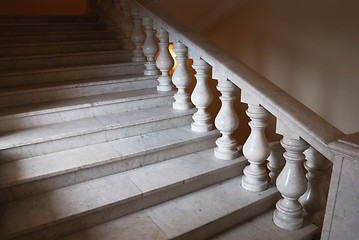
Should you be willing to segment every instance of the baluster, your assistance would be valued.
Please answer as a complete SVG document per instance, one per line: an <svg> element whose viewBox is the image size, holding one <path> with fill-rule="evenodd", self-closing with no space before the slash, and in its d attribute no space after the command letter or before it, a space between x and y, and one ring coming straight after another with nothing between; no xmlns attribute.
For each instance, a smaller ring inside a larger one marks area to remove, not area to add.
<svg viewBox="0 0 359 240"><path fill-rule="evenodd" d="M307 182L303 170L303 161L306 159L303 153L309 146L303 139L287 130L284 125L277 121L277 133L283 135L281 142L286 151L284 155L286 162L285 166L279 175L276 183L278 191L280 192L283 198L278 201L276 205L276 209L273 214L273 222L279 227L286 230L296 230L301 228L303 224L302 207L298 200L300 196L304 194L307 188Z"/></svg>
<svg viewBox="0 0 359 240"><path fill-rule="evenodd" d="M222 96L220 98L222 104L220 110L215 119L215 125L217 129L221 132L222 136L215 141L217 146L214 150L214 156L219 159L226 160L230 160L235 159L238 155L237 142L230 136L237 128L239 124L239 120L235 111L233 105L235 98L234 94L238 89L236 85L235 85L224 77L217 74L214 70L213 74L213 78L218 79L217 89L221 92Z"/></svg>
<svg viewBox="0 0 359 240"><path fill-rule="evenodd" d="M196 72L195 76L197 80L197 82L191 96L192 103L195 105L198 110L193 116L194 121L191 125L192 131L199 132L206 132L212 130L213 126L210 122L211 118L210 114L206 110L212 101L213 97L211 92L208 86L207 81L208 81L210 65L206 62L198 57L192 59L195 61L192 65Z"/></svg>
<svg viewBox="0 0 359 240"><path fill-rule="evenodd" d="M133 46L131 40L131 36L133 25L132 27L132 22L130 16L130 12L128 6L127 0L121 0L120 3L121 8L123 17L122 16L121 26L121 30L123 34L122 38L123 44L123 49L133 49Z"/></svg>
<svg viewBox="0 0 359 240"><path fill-rule="evenodd" d="M169 51L169 36L168 32L164 29L163 28L159 28L157 32L157 37L158 37L160 41L159 46L160 44L160 51L156 61L156 65L158 69L162 72L162 75L158 78L159 84L157 87L158 92L159 91L171 91L175 88L172 84L172 78L169 73L169 72L172 68L174 64L173 58L172 57Z"/></svg>
<svg viewBox="0 0 359 240"><path fill-rule="evenodd" d="M322 155L316 150L312 147L311 147L305 151L306 158L307 160L304 165L307 171L306 178L307 176L308 184L307 191L300 197L299 201L303 207L305 215L310 217L311 221L316 223L320 225L323 219L326 202L326 196L324 186L328 172L330 169L330 162Z"/></svg>
<svg viewBox="0 0 359 240"><path fill-rule="evenodd" d="M251 132L248 138L243 147L243 155L248 159L249 165L245 167L244 172L243 170L244 175L242 179L242 187L247 190L256 192L265 190L268 184L267 175L267 170L262 165L266 160L270 153L269 145L265 136L264 131L267 125L266 120L269 114L267 110L262 107L258 102L246 94L247 93L242 92L242 102L249 104L246 112L252 121L248 124L251 128Z"/></svg>
<svg viewBox="0 0 359 240"><path fill-rule="evenodd" d="M270 146L271 152L269 157L268 158L267 168L270 170L269 176L271 180L272 185L276 186L276 180L279 174L282 170L285 164L285 160L283 156L284 152L284 148L281 146L279 142L274 142L276 143L271 143Z"/></svg>
<svg viewBox="0 0 359 240"><path fill-rule="evenodd" d="M184 110L192 108L192 105L189 100L190 99L189 95L186 91L186 89L190 83L192 78L186 64L187 60L187 47L179 41L175 41L174 44L173 50L176 54L177 56L176 57L177 65L172 77L172 80L174 84L177 88L178 90L176 94L174 95L175 101L173 104L173 108L179 110Z"/></svg>
<svg viewBox="0 0 359 240"><path fill-rule="evenodd" d="M139 15L139 12L137 8L132 8L131 11L134 27L133 26L133 31L131 36L131 40L135 46L135 50L134 48L133 53L132 61L137 62L145 61L145 58L142 51L142 45L145 39L145 35L143 32L142 28L141 19Z"/></svg>
<svg viewBox="0 0 359 240"><path fill-rule="evenodd" d="M144 75L158 75L159 73L158 68L157 70L154 58L159 50L158 45L155 41L154 39L153 30L153 23L151 18L147 17L143 17L143 24L145 28L146 37L143 46L143 52L146 56L147 57L147 61L145 65Z"/></svg>

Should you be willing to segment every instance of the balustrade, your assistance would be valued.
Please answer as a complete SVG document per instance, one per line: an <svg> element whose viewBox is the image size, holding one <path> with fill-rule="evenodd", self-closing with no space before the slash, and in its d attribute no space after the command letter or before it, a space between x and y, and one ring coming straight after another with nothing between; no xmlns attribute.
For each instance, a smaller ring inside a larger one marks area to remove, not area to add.
<svg viewBox="0 0 359 240"><path fill-rule="evenodd" d="M120 24L122 35L121 37L123 45L122 48L125 49L129 49L127 50L133 49L133 45L131 41L131 36L133 25L132 26L132 21L130 17L130 11L128 5L127 0L121 0L120 3L122 14L122 18Z"/></svg>
<svg viewBox="0 0 359 240"><path fill-rule="evenodd" d="M169 72L172 68L174 64L173 58L172 57L169 51L169 36L168 32L164 29L160 27L157 31L157 36L160 41L159 43L160 47L160 51L158 56L156 60L156 64L157 68L161 71L162 75L158 78L159 84L157 87L158 92L159 91L171 91L175 88L174 87L172 83L172 78Z"/></svg>
<svg viewBox="0 0 359 240"><path fill-rule="evenodd" d="M305 155L307 160L304 165L307 172L306 176L308 181L308 186L306 192L300 197L299 201L303 207L304 215L309 217L312 221L320 225L323 218L326 202L326 196L324 183L326 182L326 177L330 169L330 162L322 155L316 150L312 146L305 151Z"/></svg>
<svg viewBox="0 0 359 240"><path fill-rule="evenodd" d="M192 108L192 104L190 102L190 95L186 92L186 88L188 87L190 83L192 78L186 64L187 60L187 54L188 48L183 44L179 41L175 40L173 50L176 54L177 65L175 70L172 76L172 80L174 84L178 90L176 94L174 95L175 101L173 104L173 108L179 110L184 110Z"/></svg>
<svg viewBox="0 0 359 240"><path fill-rule="evenodd" d="M145 66L144 75L158 75L159 73L158 69L156 68L156 64L154 58L158 52L159 48L158 49L158 45L154 39L153 22L151 18L147 17L143 17L143 23L145 30L146 36L145 41L143 44L143 53L146 55L147 59Z"/></svg>
<svg viewBox="0 0 359 240"><path fill-rule="evenodd" d="M145 39L145 35L143 32L142 28L141 19L139 15L139 12L137 8L132 8L131 10L131 14L133 22L133 30L131 36L131 40L133 43L135 47L133 51L133 54L132 61L137 62L145 61L145 58L142 51L142 45Z"/></svg>
<svg viewBox="0 0 359 240"><path fill-rule="evenodd" d="M271 151L270 155L268 158L268 160L267 167L270 171L269 175L272 185L276 185L276 180L279 174L282 170L285 164L285 160L283 156L284 152L284 148L281 146L279 142L272 142L274 143L270 143L270 147Z"/></svg>
<svg viewBox="0 0 359 240"><path fill-rule="evenodd" d="M220 110L217 115L215 119L215 124L216 128L220 131L222 135L216 142L217 147L214 150L214 156L219 159L226 160L230 160L235 159L238 155L237 143L235 139L231 136L237 128L239 124L239 120L237 115L234 109L233 104L235 98L234 93L238 90L237 86L230 81L226 78L219 74L214 71L213 78L218 79L218 83L217 88L221 93L222 95L220 99L222 103Z"/></svg>
<svg viewBox="0 0 359 240"><path fill-rule="evenodd" d="M243 147L243 154L248 160L250 164L246 166L243 172L244 176L242 179L242 187L250 191L262 191L266 189L268 184L267 177L267 171L262 165L270 154L269 144L268 143L264 133L264 130L267 125L265 121L269 115L268 111L261 106L258 102L246 94L247 93L242 92L242 102L248 103L247 115L250 117L251 121L249 125L251 128L251 132L248 138Z"/></svg>
<svg viewBox="0 0 359 240"><path fill-rule="evenodd" d="M195 56L193 59L194 63L192 65L196 72L195 76L197 80L197 82L191 96L192 103L195 105L198 110L193 116L194 121L191 126L192 131L199 132L206 132L212 130L213 127L211 121L210 123L211 118L210 114L206 110L212 101L213 97L207 83L209 75L210 65L200 58Z"/></svg>
<svg viewBox="0 0 359 240"><path fill-rule="evenodd" d="M303 139L289 130L282 124L278 121L277 128L277 132L283 136L281 143L285 150L284 156L286 163L283 169L277 178L276 185L283 198L278 201L276 205L276 209L273 214L273 222L279 227L286 230L296 230L302 228L303 222L302 207L298 200L305 192L307 188L307 181L304 174L302 164L305 159L305 155L303 153L309 146Z"/></svg>

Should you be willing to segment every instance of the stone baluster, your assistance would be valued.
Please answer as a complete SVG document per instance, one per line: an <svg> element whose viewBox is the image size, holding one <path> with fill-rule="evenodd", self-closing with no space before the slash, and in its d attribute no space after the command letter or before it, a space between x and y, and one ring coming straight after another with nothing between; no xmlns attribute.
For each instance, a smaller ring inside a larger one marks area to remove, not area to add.
<svg viewBox="0 0 359 240"><path fill-rule="evenodd" d="M140 62L145 61L145 58L142 51L142 45L145 39L145 34L144 34L142 29L141 18L139 14L139 12L137 8L132 8L131 10L131 14L133 22L133 29L132 33L131 38L132 43L135 45L135 49L133 50L133 54L132 61L136 62Z"/></svg>
<svg viewBox="0 0 359 240"><path fill-rule="evenodd" d="M270 170L269 175L272 185L276 186L276 180L279 174L282 170L285 164L285 160L283 156L284 152L284 148L281 146L279 142L272 142L274 143L270 143L270 147L271 151L270 155L267 160L268 160L267 167Z"/></svg>
<svg viewBox="0 0 359 240"><path fill-rule="evenodd" d="M211 117L207 110L208 107L212 101L213 97L207 83L209 76L210 65L199 57L193 57L193 61L194 61L193 65L192 65L196 72L195 76L197 80L197 82L191 96L191 100L198 110L193 116L194 121L191 125L192 131L199 132L206 132L212 130L213 126L211 122L210 123Z"/></svg>
<svg viewBox="0 0 359 240"><path fill-rule="evenodd" d="M330 162L322 155L316 150L312 147L311 147L305 151L306 158L307 160L304 165L307 171L306 178L307 176L308 184L307 191L301 196L299 200L304 210L304 215L309 217L313 223L318 223L316 224L321 225L324 215L326 200L325 188L326 176L330 170Z"/></svg>
<svg viewBox="0 0 359 240"><path fill-rule="evenodd" d="M128 5L127 0L121 0L120 3L122 14L121 28L122 34L123 49L133 49L133 45L131 41L131 36L133 25L132 26L132 21L130 17L130 11Z"/></svg>
<svg viewBox="0 0 359 240"><path fill-rule="evenodd" d="M174 87L172 83L172 78L169 73L169 72L172 68L174 64L173 58L172 57L169 51L169 36L168 32L164 29L160 27L157 31L157 36L160 41L159 46L160 44L160 51L156 61L156 65L159 70L161 71L162 75L158 78L159 84L157 87L158 92L159 91L171 91L175 88Z"/></svg>
<svg viewBox="0 0 359 240"><path fill-rule="evenodd" d="M235 98L234 93L238 90L237 86L230 81L226 78L217 73L214 68L213 78L218 79L217 89L221 92L222 96L220 98L222 104L220 110L217 115L215 119L215 125L217 129L221 132L222 136L215 141L217 146L214 150L214 156L219 159L226 160L230 160L235 159L238 155L237 142L231 137L232 133L236 130L239 125L239 120L237 115L234 109L233 104Z"/></svg>
<svg viewBox="0 0 359 240"><path fill-rule="evenodd" d="M176 94L174 95L175 101L173 104L173 108L179 110L184 110L192 108L192 105L189 100L190 98L189 94L186 91L186 89L189 85L192 79L189 70L186 65L187 59L187 47L179 41L175 41L174 44L173 51L177 54L176 58L177 64L176 68L172 76L172 80L174 84L178 90Z"/></svg>
<svg viewBox="0 0 359 240"><path fill-rule="evenodd" d="M153 23L151 18L147 17L143 17L143 24L145 28L146 37L143 46L143 53L146 55L147 59L145 66L144 75L158 75L159 73L158 69L156 68L156 64L154 58L159 50L158 45L155 40L154 38Z"/></svg>
<svg viewBox="0 0 359 240"><path fill-rule="evenodd" d="M286 160L285 166L279 175L276 183L278 191L280 192L283 198L278 201L276 205L276 209L273 214L273 222L279 227L286 230L296 230L302 228L303 222L302 207L298 200L305 192L307 188L307 182L303 170L303 162L305 159L303 152L310 146L300 137L289 130L281 123L277 120L277 133L283 135L281 143L285 150L284 157Z"/></svg>
<svg viewBox="0 0 359 240"><path fill-rule="evenodd" d="M243 170L244 175L242 179L242 187L247 190L256 192L261 191L267 189L268 182L267 177L267 170L262 165L266 160L270 154L269 144L268 143L264 133L265 128L267 125L266 120L269 114L267 110L262 107L259 102L254 99L247 94L242 91L242 102L249 104L246 112L252 121L248 124L251 128L251 132L243 147L242 151L244 156L248 159L249 165L245 167L244 172Z"/></svg>

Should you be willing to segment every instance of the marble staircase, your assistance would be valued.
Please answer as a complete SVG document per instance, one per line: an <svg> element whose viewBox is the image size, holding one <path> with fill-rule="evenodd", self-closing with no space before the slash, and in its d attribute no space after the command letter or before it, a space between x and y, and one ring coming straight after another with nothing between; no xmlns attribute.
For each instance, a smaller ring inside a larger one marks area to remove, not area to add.
<svg viewBox="0 0 359 240"><path fill-rule="evenodd" d="M236 239L228 236L250 224L249 229L268 217L280 195L275 186L260 192L250 192L241 187L243 169L247 164L247 159L241 154L232 161L224 161L216 158L212 152L220 135L218 129L199 133L191 130L192 116L196 112L195 108L180 110L172 109L174 91L156 91L158 75L144 75L144 61L131 61L132 52L124 48L118 35L95 17L1 17L0 61L0 239L34 240L41 239L83 240L138 239ZM309 239L318 228L308 223L301 229L291 233L291 239ZM269 234L281 233L283 237L272 239L288 239L286 232L272 225L263 230L257 237ZM242 239L261 239L248 237Z"/></svg>

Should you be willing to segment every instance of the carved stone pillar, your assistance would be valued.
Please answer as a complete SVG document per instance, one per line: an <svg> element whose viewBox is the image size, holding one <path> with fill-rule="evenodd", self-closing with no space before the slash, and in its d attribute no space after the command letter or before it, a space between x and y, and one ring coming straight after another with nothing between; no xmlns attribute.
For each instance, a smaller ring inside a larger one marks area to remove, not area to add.
<svg viewBox="0 0 359 240"><path fill-rule="evenodd" d="M158 78L159 84L157 87L158 92L159 91L171 91L175 88L174 87L172 83L172 78L169 73L169 72L172 68L174 64L173 58L172 57L169 51L169 36L168 32L164 29L163 28L159 28L157 32L157 37L158 37L160 41L159 46L160 44L160 51L156 61L156 65L158 69L162 72L162 75Z"/></svg>
<svg viewBox="0 0 359 240"><path fill-rule="evenodd" d="M146 56L147 57L147 61L145 64L145 68L144 75L158 75L159 73L158 68L157 70L154 58L159 50L158 45L155 41L154 39L153 28L153 24L152 19L147 17L143 17L143 24L145 28L146 37L143 46L143 52Z"/></svg>
<svg viewBox="0 0 359 240"><path fill-rule="evenodd" d="M144 57L142 49L142 45L145 39L145 35L143 32L142 28L141 19L139 15L139 12L137 8L132 8L131 10L131 14L133 22L133 29L132 33L131 38L132 43L135 45L135 49L133 50L133 54L132 61L136 62L140 62L145 61L145 57Z"/></svg>
<svg viewBox="0 0 359 240"><path fill-rule="evenodd" d="M127 0L121 0L120 3L122 13L121 30L123 35L122 36L123 46L121 46L125 49L133 49L133 45L131 41L131 36L133 25L132 26L132 21L130 17L130 11L128 5Z"/></svg>
<svg viewBox="0 0 359 240"><path fill-rule="evenodd" d="M285 164L285 160L283 156L284 152L284 148L281 146L279 142L273 142L275 143L271 143L270 146L271 152L267 160L268 160L267 167L270 171L269 176L271 180L272 185L276 186L276 180L278 176L282 170Z"/></svg>
<svg viewBox="0 0 359 240"><path fill-rule="evenodd" d="M218 83L217 88L221 93L222 95L220 99L222 103L220 110L215 119L215 124L216 128L220 131L222 135L216 142L217 146L214 150L214 156L219 159L226 160L230 160L235 159L238 155L237 142L233 139L231 135L237 128L239 124L239 120L237 115L234 109L233 104L235 98L234 94L238 89L236 85L235 85L224 77L214 73L212 77L218 79Z"/></svg>
<svg viewBox="0 0 359 240"><path fill-rule="evenodd" d="M327 200L324 187L325 187L326 176L330 168L330 162L322 155L316 150L312 147L311 147L305 151L306 158L307 160L304 165L307 171L306 178L307 176L308 184L307 191L301 196L299 200L304 210L305 215L309 217L313 222L320 225L323 219L326 204L326 200Z"/></svg>
<svg viewBox="0 0 359 240"><path fill-rule="evenodd" d="M254 192L266 190L268 184L267 177L267 170L262 165L266 160L270 153L269 145L265 136L264 131L267 125L266 120L269 114L267 110L262 107L258 102L246 94L247 93L242 92L242 102L248 103L248 109L246 112L249 117L250 117L251 121L248 125L251 127L251 131L250 135L245 143L243 147L243 154L248 160L250 164L243 170L244 175L242 179L242 187L249 191L254 191Z"/></svg>
<svg viewBox="0 0 359 240"><path fill-rule="evenodd" d="M210 131L213 127L211 122L210 124L211 117L207 110L208 107L212 101L213 97L207 83L209 75L210 65L203 60L199 58L194 58L193 68L194 68L196 72L195 76L197 80L197 82L191 96L192 103L195 105L198 110L193 116L194 121L191 125L192 131L199 132L205 132Z"/></svg>
<svg viewBox="0 0 359 240"><path fill-rule="evenodd" d="M277 126L277 132L283 135L281 143L285 150L284 157L286 160L285 166L279 175L276 183L278 191L280 192L283 198L278 201L276 205L276 209L273 214L273 222L279 227L286 230L296 230L301 228L303 224L302 206L298 201L299 197L304 194L307 188L307 182L303 170L303 161L306 159L303 153L309 146L303 139L289 131L283 124L279 123Z"/></svg>
<svg viewBox="0 0 359 240"><path fill-rule="evenodd" d="M192 108L192 104L189 102L190 97L186 90L190 83L192 78L186 64L187 60L187 53L188 49L185 45L178 41L175 40L173 50L177 55L176 57L177 65L172 77L172 81L179 91L174 95L175 101L173 104L173 108L179 110L184 110Z"/></svg>

